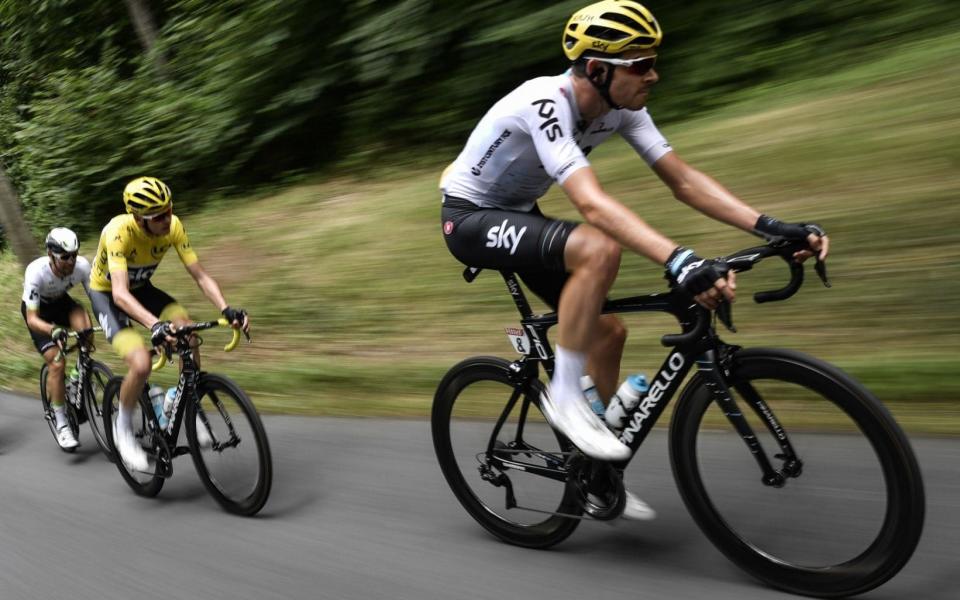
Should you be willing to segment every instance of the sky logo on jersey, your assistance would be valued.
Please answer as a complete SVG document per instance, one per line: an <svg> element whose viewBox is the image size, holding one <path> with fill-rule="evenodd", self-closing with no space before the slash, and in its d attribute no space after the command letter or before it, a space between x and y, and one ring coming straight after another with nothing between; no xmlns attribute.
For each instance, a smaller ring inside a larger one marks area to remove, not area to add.
<svg viewBox="0 0 960 600"><path fill-rule="evenodd" d="M538 115L544 119L544 122L540 125L539 129L545 132L549 141L553 142L564 135L558 119L555 115L555 101L551 99L540 99L531 103L535 106L539 105L538 111Z"/></svg>
<svg viewBox="0 0 960 600"><path fill-rule="evenodd" d="M505 248L509 249L509 254L514 255L518 247L520 240L528 228L525 226L517 230L515 225L507 226L509 220L505 219L501 224L490 228L487 233L488 242L484 245L489 248Z"/></svg>

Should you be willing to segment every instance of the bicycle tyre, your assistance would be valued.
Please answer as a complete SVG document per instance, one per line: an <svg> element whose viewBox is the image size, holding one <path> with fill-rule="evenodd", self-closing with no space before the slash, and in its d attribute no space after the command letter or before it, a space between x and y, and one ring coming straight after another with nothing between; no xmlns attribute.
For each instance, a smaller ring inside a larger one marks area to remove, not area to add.
<svg viewBox="0 0 960 600"><path fill-rule="evenodd" d="M64 448L59 445L55 414L52 405L47 394L47 378L49 370L48 366L45 362L40 371L40 395L45 419L56 443L58 448L65 453L74 453L77 448ZM75 439L79 440L79 421L74 407L71 402L65 400L65 416L72 431Z"/></svg>
<svg viewBox="0 0 960 600"><path fill-rule="evenodd" d="M883 475L886 502L882 522L875 538L859 555L828 565L801 565L770 554L742 536L718 511L714 500L726 501L719 495L712 499L704 485L704 478L698 462L697 445L705 412L713 402L704 375L696 374L684 389L671 422L670 453L674 476L686 506L701 529L718 549L742 569L774 587L794 593L822 597L837 597L859 594L875 588L893 577L909 560L921 536L924 517L924 494L921 473L908 439L887 410L868 390L838 368L803 354L786 350L759 348L736 352L727 379L732 392L739 394L772 380L777 385L792 385L826 399L853 421L868 441L866 457L871 447ZM818 464L803 465L804 476L819 467L823 470L831 465L824 461ZM847 500L833 489L829 494ZM791 424L783 422L790 436ZM791 490L790 481L781 489Z"/></svg>
<svg viewBox="0 0 960 600"><path fill-rule="evenodd" d="M242 389L228 377L202 372L197 387L197 402L187 402L185 418L188 445L197 472L211 496L228 512L250 517L260 511L268 500L272 485L272 458L266 431L253 403ZM255 480L248 487L231 476L220 476L214 471L229 471L243 460L236 457L237 453L223 454L241 446L248 435L252 436L256 449L255 455L257 464ZM197 429L198 408L203 412L208 423L200 423L209 428L205 433L210 439L209 445L200 446ZM236 435L241 415L245 419L247 426L244 435ZM234 407L227 407L227 400L233 400Z"/></svg>
<svg viewBox="0 0 960 600"><path fill-rule="evenodd" d="M139 415L133 417L134 427L148 456L148 460L153 463L152 472L144 473L129 471L118 451L114 453L115 458L114 462L128 486L139 496L148 497L155 497L163 487L162 461L157 458L165 454L169 461L169 453L145 389L138 398ZM117 448L114 436L114 424L119 404L119 391L124 377L115 376L109 380L105 388L102 402L103 428L109 448Z"/></svg>
<svg viewBox="0 0 960 600"><path fill-rule="evenodd" d="M107 383L113 378L113 374L108 366L94 359L90 364L90 370L88 374L88 381L84 386L84 402L90 427L94 438L101 450L109 460L114 461L114 453L103 428L103 413L102 404Z"/></svg>
<svg viewBox="0 0 960 600"><path fill-rule="evenodd" d="M477 494L468 482L458 462L451 435L453 412L464 391L473 384L487 382L503 385L503 404L492 408L499 410L505 406L513 389L509 361L496 357L481 356L466 359L450 369L439 384L434 397L431 419L432 431L435 452L446 481L461 504L474 519L491 534L508 543L529 548L547 548L562 541L572 534L581 521L577 518L550 514L542 522L525 524L500 514ZM583 510L570 486L565 486L562 495L553 511L570 515L581 515ZM538 380L533 380L526 394L534 408L544 385ZM546 434L555 439L560 451L570 451L574 448L564 437L551 430ZM484 453L484 446L474 448L479 453Z"/></svg>

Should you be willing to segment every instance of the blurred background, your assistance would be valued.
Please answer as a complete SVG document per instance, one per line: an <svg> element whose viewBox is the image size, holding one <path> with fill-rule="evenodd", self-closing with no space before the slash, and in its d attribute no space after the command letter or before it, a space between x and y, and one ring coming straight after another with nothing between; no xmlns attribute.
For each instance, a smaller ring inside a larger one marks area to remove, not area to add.
<svg viewBox="0 0 960 600"><path fill-rule="evenodd" d="M586 1L257 0L124 0L0 0L0 194L5 210L0 259L0 387L34 394L40 362L18 311L24 267L51 226L68 226L81 233L81 254L92 257L101 227L122 209L121 192L127 180L144 174L159 177L172 186L175 206L206 269L219 281L229 302L251 311L254 341L230 356L220 351L216 333L208 335L205 368L226 372L247 388L261 410L309 414L426 416L440 375L463 356L513 353L502 330L519 319L499 277L489 272L468 286L440 238L437 181L487 107L526 79L565 70L559 34L567 17ZM748 295L783 282L782 266L764 267L741 278L732 344L793 346L851 371L890 406L909 431L956 434L959 406L960 259L960 20L955 2L876 0L728 0L724 2L647 0L666 33L649 111L679 154L762 211L785 220L816 220L831 234L830 291L812 279L789 303L757 306ZM619 138L602 146L589 157L607 189L662 232L705 255L727 253L757 242L682 206ZM658 336L678 329L667 317L631 317L624 372L655 372L663 357ZM201 320L216 313L171 255L153 279ZM614 297L663 290L662 269L634 256L625 259ZM546 213L574 219L570 203L555 189L540 203ZM11 210L23 214L32 253L17 248ZM98 358L120 368L111 348L101 338Z"/></svg>

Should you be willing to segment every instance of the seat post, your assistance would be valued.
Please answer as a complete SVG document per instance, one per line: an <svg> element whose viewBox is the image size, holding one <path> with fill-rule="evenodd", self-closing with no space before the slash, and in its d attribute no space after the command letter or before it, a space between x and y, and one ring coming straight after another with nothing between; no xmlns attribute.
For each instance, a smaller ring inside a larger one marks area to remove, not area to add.
<svg viewBox="0 0 960 600"><path fill-rule="evenodd" d="M499 271L502 276L520 314L525 319L533 317L533 312L519 283L515 273L508 271Z"/></svg>

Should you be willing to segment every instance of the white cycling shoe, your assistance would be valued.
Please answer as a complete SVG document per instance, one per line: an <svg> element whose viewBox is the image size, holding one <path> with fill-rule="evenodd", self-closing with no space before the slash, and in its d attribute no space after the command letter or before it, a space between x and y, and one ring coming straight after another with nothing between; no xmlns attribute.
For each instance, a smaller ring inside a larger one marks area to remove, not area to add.
<svg viewBox="0 0 960 600"><path fill-rule="evenodd" d="M76 439L69 425L65 424L58 429L57 441L61 449L68 452L75 450L79 446L79 442Z"/></svg>
<svg viewBox="0 0 960 600"><path fill-rule="evenodd" d="M623 519L632 520L639 520L648 521L656 518L656 513L653 508L630 491L626 491L626 502L622 516Z"/></svg>
<svg viewBox="0 0 960 600"><path fill-rule="evenodd" d="M147 456L144 450L136 440L135 436L132 432L121 427L115 427L115 434L116 448L127 469L133 471L146 472L149 466Z"/></svg>
<svg viewBox="0 0 960 600"><path fill-rule="evenodd" d="M589 407L583 395L570 401L555 402L547 391L540 396L542 412L548 421L586 455L599 460L616 462L628 459L631 455L631 449L621 442Z"/></svg>

